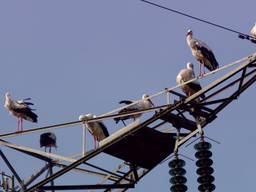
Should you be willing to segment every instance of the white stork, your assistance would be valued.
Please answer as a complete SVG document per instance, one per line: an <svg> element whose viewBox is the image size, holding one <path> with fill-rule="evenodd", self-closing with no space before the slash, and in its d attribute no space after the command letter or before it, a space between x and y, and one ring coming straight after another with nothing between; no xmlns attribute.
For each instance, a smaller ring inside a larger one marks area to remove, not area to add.
<svg viewBox="0 0 256 192"><path fill-rule="evenodd" d="M9 92L8 91L5 95L5 100L4 107L8 110L10 114L18 118L17 132L22 131L23 131L23 119L24 119L31 122L37 123L37 120L38 116L33 112L31 112L35 109L31 109L29 105L33 105L33 103L27 101L31 99L32 98L28 98L21 100L19 100L15 101L11 99L11 96Z"/></svg>
<svg viewBox="0 0 256 192"><path fill-rule="evenodd" d="M98 142L104 139L109 136L109 133L106 126L100 121L90 122L85 122L92 119L96 117L95 115L91 114L87 114L85 115L80 115L79 118L80 121L84 121L86 126L88 130L94 138L94 144L95 150L97 147L97 140Z"/></svg>
<svg viewBox="0 0 256 192"><path fill-rule="evenodd" d="M256 22L253 27L252 27L250 32L251 36L253 36L256 40Z"/></svg>
<svg viewBox="0 0 256 192"><path fill-rule="evenodd" d="M121 110L117 113L119 114L133 112L140 110L143 110L148 109L154 106L153 102L151 100L147 94L143 94L142 96L142 100L135 104ZM114 119L117 124L120 120L122 121L124 125L126 125L124 121L125 120L133 118L135 121L135 119L140 117L143 114L139 113L141 114L131 115L120 117L114 118ZM118 103L120 104L124 104L128 105L133 103L133 101L127 100L123 100Z"/></svg>
<svg viewBox="0 0 256 192"><path fill-rule="evenodd" d="M211 49L203 42L194 38L193 39L193 34L192 30L188 30L186 38L187 43L191 50L192 54L196 59L196 60L200 62L200 68L199 66L200 76L205 74L205 67L210 71L212 71L218 68L219 66L219 65ZM202 70L202 65L203 67L203 73Z"/></svg>
<svg viewBox="0 0 256 192"><path fill-rule="evenodd" d="M177 76L176 79L177 84L181 85L181 89L188 97L194 94L202 89L202 88L199 82L196 80L187 84L183 85L180 84L182 84L194 78L195 78L195 76L193 68L193 64L191 63L187 63L187 68L181 70ZM205 94L201 95L202 98L205 98Z"/></svg>

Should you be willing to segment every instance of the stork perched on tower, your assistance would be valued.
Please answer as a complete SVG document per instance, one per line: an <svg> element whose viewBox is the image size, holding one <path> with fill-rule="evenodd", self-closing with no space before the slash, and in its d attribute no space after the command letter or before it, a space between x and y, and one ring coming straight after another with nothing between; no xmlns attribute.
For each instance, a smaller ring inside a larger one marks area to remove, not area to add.
<svg viewBox="0 0 256 192"><path fill-rule="evenodd" d="M94 144L95 150L97 147L97 142L98 142L104 139L109 136L109 133L106 126L100 121L90 122L85 122L92 119L96 117L95 115L91 114L87 114L85 115L80 115L79 118L80 121L84 121L84 123L88 130L94 138Z"/></svg>
<svg viewBox="0 0 256 192"><path fill-rule="evenodd" d="M187 68L181 70L177 76L176 79L177 84L180 85L181 90L189 97L190 96L201 90L202 88L198 80L196 80L187 84L183 85L181 85L188 81L195 78L195 76L193 68L193 64L189 62L188 64L187 62ZM201 95L201 98L205 98L205 94ZM197 101L199 101L198 99Z"/></svg>
<svg viewBox="0 0 256 192"><path fill-rule="evenodd" d="M139 110L145 110L150 108L154 106L153 102L151 100L147 94L143 94L142 96L142 100L141 100L137 103L133 105L127 107L119 111L118 114L133 112L135 112ZM132 119L136 120L135 119L140 117L143 114L139 113L141 114L129 115L121 117L118 117L114 118L114 119L117 124L120 120L122 121L124 125L126 125L124 121L128 119L134 118ZM118 103L120 104L124 104L129 105L133 103L133 101L129 100L123 100Z"/></svg>
<svg viewBox="0 0 256 192"><path fill-rule="evenodd" d="M45 152L47 151L47 147L49 149L49 153L51 153L51 148L53 147L57 148L56 141L56 135L54 133L50 132L47 132L40 135L40 147L44 147L45 148Z"/></svg>
<svg viewBox="0 0 256 192"><path fill-rule="evenodd" d="M219 66L219 65L211 49L203 42L197 39L193 38L193 34L192 30L189 29L187 33L186 38L187 43L191 50L192 54L196 59L196 60L200 62L199 70L200 72L200 76L204 75L205 73L205 67L210 71L212 71L218 68ZM203 67L203 73L202 70L202 65Z"/></svg>
<svg viewBox="0 0 256 192"><path fill-rule="evenodd" d="M15 101L11 99L11 96L9 92L8 91L5 95L5 100L4 107L8 110L10 114L18 118L17 132L22 131L23 131L23 119L24 119L31 122L37 123L38 119L37 121L38 115L31 111L36 110L30 108L30 105L33 105L33 103L27 101L31 100L31 98L27 98L22 100L19 100Z"/></svg>

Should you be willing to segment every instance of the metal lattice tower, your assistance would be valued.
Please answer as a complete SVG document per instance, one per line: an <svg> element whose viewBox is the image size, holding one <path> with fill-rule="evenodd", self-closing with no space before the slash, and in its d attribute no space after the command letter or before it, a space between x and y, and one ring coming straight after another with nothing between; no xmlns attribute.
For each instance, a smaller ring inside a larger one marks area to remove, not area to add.
<svg viewBox="0 0 256 192"><path fill-rule="evenodd" d="M123 132L120 132L102 141L97 149L89 151L77 159L46 152L8 142L8 138L36 132L41 132L58 127L70 126L76 124L83 124L79 121L28 130L19 134L15 133L4 134L0 135L0 143L1 147L7 147L45 162L45 166L41 167L38 171L32 174L30 178L26 179L17 173L14 167L0 148L0 154L2 159L14 176L17 182L14 191L20 191L31 192L38 191L71 190L88 190L99 189L105 191L125 191L130 188L134 188L137 182L175 151L175 142L178 148L193 137L202 132L205 127L217 118L218 114L233 101L238 99L239 96L256 81L256 53L242 59L237 67L211 83L195 94L187 98L183 95L173 90L168 90L164 93L173 97L175 102L171 103L167 98L167 104L155 107L148 110L139 111L134 113L142 113L158 111L142 122L136 121L123 128ZM93 175L103 179L103 183L88 183L80 185L73 184L59 185L52 182L71 171L76 171L89 176ZM112 171L106 169L104 165L96 165L89 162L103 153L110 155L117 159L116 169ZM175 139L176 134L172 133L167 133L157 130L163 125L168 125L181 130L180 134L181 138L177 143ZM116 117L120 114L114 114L97 117L92 121L97 121ZM44 179L38 179L44 172L52 170ZM203 93L207 96L198 102L195 102ZM121 114L124 116L129 114Z"/></svg>

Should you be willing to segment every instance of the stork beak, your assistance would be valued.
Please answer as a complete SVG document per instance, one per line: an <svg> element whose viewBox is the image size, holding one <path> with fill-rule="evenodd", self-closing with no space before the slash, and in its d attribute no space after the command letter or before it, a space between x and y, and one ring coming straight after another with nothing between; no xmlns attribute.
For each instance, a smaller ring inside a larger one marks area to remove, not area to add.
<svg viewBox="0 0 256 192"><path fill-rule="evenodd" d="M192 30L188 30L187 32L187 36L192 34Z"/></svg>
<svg viewBox="0 0 256 192"><path fill-rule="evenodd" d="M155 106L151 99L148 99L148 100L153 107L155 107Z"/></svg>

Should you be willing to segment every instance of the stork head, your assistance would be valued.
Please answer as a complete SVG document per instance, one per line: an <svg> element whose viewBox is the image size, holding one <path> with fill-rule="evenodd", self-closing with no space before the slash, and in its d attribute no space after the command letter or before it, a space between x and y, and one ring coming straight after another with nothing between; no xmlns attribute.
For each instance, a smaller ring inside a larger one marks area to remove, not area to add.
<svg viewBox="0 0 256 192"><path fill-rule="evenodd" d="M10 105L11 101L11 96L9 92L6 92L5 95L4 107L8 109L9 109L9 108L11 104Z"/></svg>
<svg viewBox="0 0 256 192"><path fill-rule="evenodd" d="M188 62L187 65L187 69L189 69L193 70L194 67L192 63L190 62Z"/></svg>
<svg viewBox="0 0 256 192"><path fill-rule="evenodd" d="M85 117L88 117L90 119L94 118L94 115L90 113L85 115L87 116Z"/></svg>
<svg viewBox="0 0 256 192"><path fill-rule="evenodd" d="M147 94L143 94L142 97L142 99L146 99L150 96Z"/></svg>
<svg viewBox="0 0 256 192"><path fill-rule="evenodd" d="M192 36L193 34L192 30L190 29L188 29L186 37L187 36Z"/></svg>
<svg viewBox="0 0 256 192"><path fill-rule="evenodd" d="M142 97L143 101L144 100L150 101L149 102L153 107L154 105L151 99L150 99L148 94L143 94Z"/></svg>
<svg viewBox="0 0 256 192"><path fill-rule="evenodd" d="M87 114L85 115L80 115L79 118L80 121L84 121L94 118L93 114Z"/></svg>
<svg viewBox="0 0 256 192"><path fill-rule="evenodd" d="M10 92L6 92L5 95L5 99L11 99L11 95Z"/></svg>

